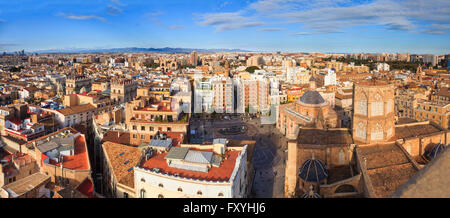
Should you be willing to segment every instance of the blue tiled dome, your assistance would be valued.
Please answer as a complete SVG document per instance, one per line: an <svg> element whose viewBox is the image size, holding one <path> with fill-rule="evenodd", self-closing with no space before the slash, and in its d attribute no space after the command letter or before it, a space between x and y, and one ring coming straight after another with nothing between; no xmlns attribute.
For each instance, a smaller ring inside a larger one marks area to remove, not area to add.
<svg viewBox="0 0 450 218"><path fill-rule="evenodd" d="M431 149L431 150L429 154L427 155L429 159L433 159L437 157L440 153L444 152L446 148L446 146L440 143L436 145Z"/></svg>
<svg viewBox="0 0 450 218"><path fill-rule="evenodd" d="M324 98L321 96L319 92L315 91L311 91L309 90L301 96L300 101L307 104L321 104L325 102Z"/></svg>
<svg viewBox="0 0 450 218"><path fill-rule="evenodd" d="M319 182L328 177L328 171L325 164L321 161L317 159L313 158L311 158L305 161L300 169L299 177L308 182Z"/></svg>

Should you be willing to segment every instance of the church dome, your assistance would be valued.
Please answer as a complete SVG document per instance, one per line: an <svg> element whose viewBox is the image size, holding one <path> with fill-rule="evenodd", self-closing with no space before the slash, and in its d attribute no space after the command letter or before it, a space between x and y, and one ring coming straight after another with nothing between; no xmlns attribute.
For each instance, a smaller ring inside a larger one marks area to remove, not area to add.
<svg viewBox="0 0 450 218"><path fill-rule="evenodd" d="M315 91L313 91L309 90L300 97L300 101L306 104L321 104L325 102L324 98L321 96L319 92Z"/></svg>
<svg viewBox="0 0 450 218"><path fill-rule="evenodd" d="M440 143L436 145L431 149L431 150L429 154L427 155L430 160L431 158L431 160L435 158L441 153L445 151L446 147L446 146Z"/></svg>
<svg viewBox="0 0 450 218"><path fill-rule="evenodd" d="M319 182L328 177L328 171L325 164L320 160L313 157L304 162L300 170L299 177L308 182Z"/></svg>

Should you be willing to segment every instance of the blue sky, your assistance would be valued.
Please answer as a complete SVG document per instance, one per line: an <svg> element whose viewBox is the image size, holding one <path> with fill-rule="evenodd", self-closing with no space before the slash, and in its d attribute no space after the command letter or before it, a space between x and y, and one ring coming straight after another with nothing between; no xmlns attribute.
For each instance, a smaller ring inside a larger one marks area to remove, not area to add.
<svg viewBox="0 0 450 218"><path fill-rule="evenodd" d="M143 47L224 48L232 49L236 48L257 51L315 52L403 52L445 54L450 53L450 0L319 0L315 1L299 0L91 0L0 0L0 51L14 51L23 49L30 51L54 49Z"/></svg>

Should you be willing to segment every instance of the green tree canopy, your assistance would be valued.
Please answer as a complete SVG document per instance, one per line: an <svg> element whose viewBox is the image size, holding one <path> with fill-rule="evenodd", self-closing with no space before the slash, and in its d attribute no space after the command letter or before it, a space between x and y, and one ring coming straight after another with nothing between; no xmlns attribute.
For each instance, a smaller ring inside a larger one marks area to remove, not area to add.
<svg viewBox="0 0 450 218"><path fill-rule="evenodd" d="M254 73L255 70L260 70L260 68L256 66L249 66L251 67L247 67L246 70L246 71L250 73Z"/></svg>

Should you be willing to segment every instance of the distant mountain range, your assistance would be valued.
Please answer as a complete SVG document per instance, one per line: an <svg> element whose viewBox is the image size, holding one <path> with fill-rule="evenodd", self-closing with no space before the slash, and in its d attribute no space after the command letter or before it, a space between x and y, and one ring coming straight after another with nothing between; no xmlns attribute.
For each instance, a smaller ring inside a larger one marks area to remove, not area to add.
<svg viewBox="0 0 450 218"><path fill-rule="evenodd" d="M172 48L168 47L162 48L147 48L130 47L126 48L121 48L99 49L55 49L35 51L29 53L145 53L149 52L170 53L189 53L193 51L214 53L215 52L252 52L252 51L237 49L205 49L183 48Z"/></svg>

